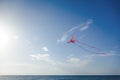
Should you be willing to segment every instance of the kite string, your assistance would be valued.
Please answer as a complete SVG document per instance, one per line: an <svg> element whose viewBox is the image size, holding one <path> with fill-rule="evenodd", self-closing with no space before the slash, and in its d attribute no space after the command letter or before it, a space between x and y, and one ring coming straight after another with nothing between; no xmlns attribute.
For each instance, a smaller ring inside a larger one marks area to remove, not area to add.
<svg viewBox="0 0 120 80"><path fill-rule="evenodd" d="M100 51L102 50L94 46L87 44L83 42L81 42L76 40L76 42L79 42L78 43L89 47L92 48L96 49L96 50Z"/></svg>
<svg viewBox="0 0 120 80"><path fill-rule="evenodd" d="M88 50L82 47L78 44L75 43L76 45L82 49L87 52L90 52Z"/></svg>
<svg viewBox="0 0 120 80"><path fill-rule="evenodd" d="M101 54L106 54L104 53L99 53L91 51L88 50L83 47L82 47L78 44L75 43L77 46L85 51L90 53Z"/></svg>

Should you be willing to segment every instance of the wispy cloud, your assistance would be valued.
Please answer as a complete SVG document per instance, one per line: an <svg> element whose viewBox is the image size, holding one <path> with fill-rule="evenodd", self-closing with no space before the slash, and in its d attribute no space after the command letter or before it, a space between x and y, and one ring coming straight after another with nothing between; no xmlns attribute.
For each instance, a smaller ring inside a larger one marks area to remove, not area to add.
<svg viewBox="0 0 120 80"><path fill-rule="evenodd" d="M58 42L64 42L68 36L67 34L64 34L61 38L56 41Z"/></svg>
<svg viewBox="0 0 120 80"><path fill-rule="evenodd" d="M86 57L90 58L91 57L103 57L116 56L120 56L120 54L117 54L116 51L109 51L109 53L101 54L93 54L85 56Z"/></svg>
<svg viewBox="0 0 120 80"><path fill-rule="evenodd" d="M91 61L90 59L86 58L82 59L75 57L70 57L66 59L66 63L65 61L63 62L61 62L57 63L57 66L61 69L69 73L70 74L84 74L84 71L87 66L88 66Z"/></svg>
<svg viewBox="0 0 120 80"><path fill-rule="evenodd" d="M89 20L85 23L83 23L77 26L75 26L70 29L66 32L65 32L61 38L56 41L58 42L64 42L69 35L71 33L78 29L80 29L80 31L83 31L89 28L89 25L94 21L91 19Z"/></svg>
<svg viewBox="0 0 120 80"><path fill-rule="evenodd" d="M94 21L90 20L88 22L83 25L80 29L80 31L83 31L89 28L90 26L89 25Z"/></svg>
<svg viewBox="0 0 120 80"><path fill-rule="evenodd" d="M92 60L88 58L81 59L76 57L69 57L67 60L68 64L70 64L76 66L81 66L82 67L87 65L87 64Z"/></svg>
<svg viewBox="0 0 120 80"><path fill-rule="evenodd" d="M68 58L67 62L72 63L80 63L81 60L78 58L73 58L75 57L71 58Z"/></svg>
<svg viewBox="0 0 120 80"><path fill-rule="evenodd" d="M47 52L48 51L49 51L47 47L45 45L43 48L42 46L42 50Z"/></svg>
<svg viewBox="0 0 120 80"><path fill-rule="evenodd" d="M87 74L91 74L91 72L85 70L87 69L85 68L89 68L87 66L91 65L90 64L91 62L92 64L93 58L89 58L85 57L84 58L74 57L73 56L69 57L70 56L66 57L66 60L64 61L59 61L52 59L51 55L49 54L37 54L33 55L29 55L34 59L34 62L36 60L43 63L47 63L42 65L44 65L48 64L46 65L52 65L53 68L53 66L60 70L64 71L64 73L71 74L84 74L85 72L89 73Z"/></svg>
<svg viewBox="0 0 120 80"><path fill-rule="evenodd" d="M87 58L82 59L75 57L69 57L65 60L67 61L61 62L62 61L57 61L51 58L52 57L48 54L33 54L35 55L30 55L30 57L34 60L40 61L41 62L50 64L62 67L62 66L71 67L69 66L76 67L82 67L87 65L91 60Z"/></svg>
<svg viewBox="0 0 120 80"><path fill-rule="evenodd" d="M38 60L38 61L47 63L51 64L55 64L54 60L51 59L49 54L36 54L32 55L29 55L33 58L32 59Z"/></svg>

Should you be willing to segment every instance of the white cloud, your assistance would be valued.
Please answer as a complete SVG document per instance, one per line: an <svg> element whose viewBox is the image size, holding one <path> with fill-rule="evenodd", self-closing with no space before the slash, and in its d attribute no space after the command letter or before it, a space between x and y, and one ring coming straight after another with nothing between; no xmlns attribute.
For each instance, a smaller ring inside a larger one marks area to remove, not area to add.
<svg viewBox="0 0 120 80"><path fill-rule="evenodd" d="M52 59L49 54L35 54L33 55L29 55L31 56L33 60L37 60L41 62L51 64L56 66L60 68L61 70L62 67L67 68L67 67L71 68L75 68L82 67L80 68L87 66L85 65L89 65L88 64L91 60L87 58L86 59L82 59L74 57L72 57L66 58L68 59L64 62L58 61Z"/></svg>
<svg viewBox="0 0 120 80"><path fill-rule="evenodd" d="M67 60L66 60L67 62L59 62L59 61L56 61L52 59L51 58L49 54L34 54L34 55L30 55L32 57L33 60L37 60L41 62L45 62L46 63L57 65L61 66L59 64L69 64L68 67L69 65L73 65L74 64L74 66L85 66L91 60L86 58L86 59L81 60L80 58L76 58L76 57L69 57L69 58L67 58ZM67 66L67 65L66 66Z"/></svg>
<svg viewBox="0 0 120 80"><path fill-rule="evenodd" d="M56 65L56 66L65 71L69 73L70 74L84 74L85 71L84 71L91 61L91 59L86 58L82 59L74 57L70 57L68 58L67 58L66 62L58 62Z"/></svg>
<svg viewBox="0 0 120 80"><path fill-rule="evenodd" d="M68 36L69 35L65 34L60 38L62 39L58 39L57 42L64 42Z"/></svg>
<svg viewBox="0 0 120 80"><path fill-rule="evenodd" d="M41 61L39 62L43 62L51 64L55 64L55 62L51 59L49 54L33 54L35 55L30 55L34 61L34 59Z"/></svg>
<svg viewBox="0 0 120 80"><path fill-rule="evenodd" d="M47 47L45 46L41 48L43 49L41 50L45 51L49 51Z"/></svg>
<svg viewBox="0 0 120 80"><path fill-rule="evenodd" d="M52 65L47 64L49 65L43 64L36 64L22 63L18 63L16 64L9 64L1 65L0 68L0 75L55 75L64 74L68 74L68 73L59 68L56 67Z"/></svg>
<svg viewBox="0 0 120 80"><path fill-rule="evenodd" d="M83 26L85 27L80 28L81 31L85 30L90 27L87 25Z"/></svg>
<svg viewBox="0 0 120 80"><path fill-rule="evenodd" d="M81 27L80 30L81 31L83 31L89 28L89 26L92 22L92 20L89 20L88 22L84 24L85 25Z"/></svg>
<svg viewBox="0 0 120 80"><path fill-rule="evenodd" d="M88 65L88 63L92 60L87 58L82 59L74 57L70 57L72 58L68 58L67 62L71 64L72 66L74 63L74 66L78 66L82 67Z"/></svg>
<svg viewBox="0 0 120 80"><path fill-rule="evenodd" d="M69 58L67 61L70 63L80 63L80 59L78 58Z"/></svg>
<svg viewBox="0 0 120 80"><path fill-rule="evenodd" d="M92 57L90 58L89 57L79 58L78 57L72 57L72 56L71 57L67 57L66 61L62 62L60 61L53 60L49 54L35 54L35 55L30 55L31 57L34 58L34 60L37 60L41 62L47 63L47 64L40 64L40 65L45 65L43 66L42 69L36 69L36 72L37 70L42 70L43 69L43 72L44 72L44 69L46 70L46 69L49 70L49 69L52 69L50 71L48 71L48 73L51 73L52 70L55 73L54 68L57 68L57 70L59 70L62 71L62 73L56 72L57 74L71 74L72 75L72 74L76 74L77 75L77 74L101 74L102 73L102 74L105 73L105 71L102 71L103 72L100 71L92 68L91 69L93 70L92 72L91 70L90 71L88 66L90 65L90 63L93 61L93 58L92 58L93 56L98 56L98 55L91 55ZM44 66L47 67L47 68L44 68ZM114 54L110 54L110 55L114 55ZM97 72L95 73L94 70ZM99 55L99 56L102 56L102 55ZM51 66L49 67L49 65ZM41 66L38 66L41 67ZM52 67L50 68L50 67ZM53 67L55 67L53 68ZM51 65L50 64L51 64ZM49 69L48 68L49 68Z"/></svg>
<svg viewBox="0 0 120 80"><path fill-rule="evenodd" d="M83 26L85 24L80 24L80 25L73 27L69 30L67 31L70 32L71 32L77 29L78 28Z"/></svg>
<svg viewBox="0 0 120 80"><path fill-rule="evenodd" d="M89 26L92 22L91 18L90 20L89 20L85 23L83 23L77 26L75 26L70 29L66 32L65 32L61 38L56 41L59 42L64 42L68 36L69 35L71 35L69 34L75 31L75 30L80 29L80 31L83 31L89 28Z"/></svg>

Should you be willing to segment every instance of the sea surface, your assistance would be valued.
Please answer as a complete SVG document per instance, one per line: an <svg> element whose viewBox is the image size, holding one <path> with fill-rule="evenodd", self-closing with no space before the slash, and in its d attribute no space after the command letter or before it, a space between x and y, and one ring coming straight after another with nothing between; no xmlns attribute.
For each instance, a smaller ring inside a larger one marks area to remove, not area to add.
<svg viewBox="0 0 120 80"><path fill-rule="evenodd" d="M19 76L17 75L18 76L13 75L9 76L11 75L7 76L8 75L4 76L0 76L0 80L120 80L120 75L115 75L114 76L112 75L107 76L109 75L103 75L105 76L101 75L103 76L99 75L101 76L96 75L98 76L94 75L96 76L91 75L87 76L88 75L77 75L71 76L73 75L69 76L71 75L67 76L61 76L63 75L59 76L56 75L54 77L53 75L51 76L43 75L45 76L37 75L32 76L34 75L29 76L31 75L24 76L20 75Z"/></svg>

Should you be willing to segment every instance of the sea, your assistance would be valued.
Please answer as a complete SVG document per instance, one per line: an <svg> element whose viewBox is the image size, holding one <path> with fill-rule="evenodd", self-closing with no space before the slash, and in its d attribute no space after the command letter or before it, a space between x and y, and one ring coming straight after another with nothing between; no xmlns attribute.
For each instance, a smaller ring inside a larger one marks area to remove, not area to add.
<svg viewBox="0 0 120 80"><path fill-rule="evenodd" d="M50 75L52 76L48 75L6 75L2 76L1 74L0 79L1 80L120 80L120 75L88 75L90 76L86 75Z"/></svg>

